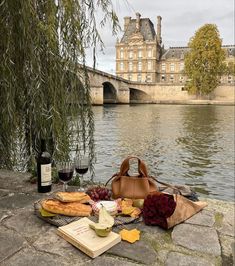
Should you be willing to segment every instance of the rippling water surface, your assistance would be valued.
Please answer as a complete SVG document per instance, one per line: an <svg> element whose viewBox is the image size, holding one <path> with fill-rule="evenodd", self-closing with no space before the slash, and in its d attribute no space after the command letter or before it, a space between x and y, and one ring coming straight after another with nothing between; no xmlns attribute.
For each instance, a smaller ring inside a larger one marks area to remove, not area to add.
<svg viewBox="0 0 235 266"><path fill-rule="evenodd" d="M201 196L234 201L234 106L213 106L171 105L108 105L106 106L97 106L93 107L96 131L95 136L97 161L95 167L95 180L105 181L113 174L118 171L121 163L128 155L134 155L138 156L146 162L150 174L159 178L159 180L176 184L186 184L192 186Z"/></svg>

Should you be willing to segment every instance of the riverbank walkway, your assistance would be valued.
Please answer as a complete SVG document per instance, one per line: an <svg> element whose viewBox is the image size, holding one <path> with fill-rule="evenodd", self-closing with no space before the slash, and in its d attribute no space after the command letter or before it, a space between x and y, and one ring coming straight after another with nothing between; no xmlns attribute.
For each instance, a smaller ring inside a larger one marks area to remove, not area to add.
<svg viewBox="0 0 235 266"><path fill-rule="evenodd" d="M126 225L128 229L136 228L141 231L141 239L133 244L128 243L123 241L95 259L91 259L80 251L68 243L56 234L56 227L46 223L34 215L33 203L46 195L36 193L36 185L33 185L28 182L29 174L16 173L4 170L0 170L0 265L8 266L45 265L82 265L87 266L92 265L113 266L155 265L180 266L204 266L221 265L225 266L234 265L234 203L208 199L206 199L209 206L185 222L176 226L171 230L165 231L158 227L145 226L143 223ZM58 185L54 185L54 189L58 189Z"/></svg>

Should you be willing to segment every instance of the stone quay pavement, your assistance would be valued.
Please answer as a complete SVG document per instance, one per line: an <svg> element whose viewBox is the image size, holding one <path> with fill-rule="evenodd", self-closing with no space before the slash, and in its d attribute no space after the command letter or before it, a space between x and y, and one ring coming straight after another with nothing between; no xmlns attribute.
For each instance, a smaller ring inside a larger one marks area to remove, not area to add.
<svg viewBox="0 0 235 266"><path fill-rule="evenodd" d="M39 199L48 195L37 193L36 186L27 182L30 176L29 174L18 173L5 170L0 170L0 265L8 266L45 265L96 265L109 266L113 265L120 266L147 265L188 266L202 266L223 265L225 266L234 265L234 203L208 199L204 199L209 203L206 208L183 223L176 226L170 230L164 230L156 226L147 226L142 223L127 225L126 227L131 229L136 228L141 231L141 239L133 244L128 243L123 241L93 260L68 243L56 234L56 227L45 222L34 215L33 203ZM62 185L54 185L53 190L59 189Z"/></svg>

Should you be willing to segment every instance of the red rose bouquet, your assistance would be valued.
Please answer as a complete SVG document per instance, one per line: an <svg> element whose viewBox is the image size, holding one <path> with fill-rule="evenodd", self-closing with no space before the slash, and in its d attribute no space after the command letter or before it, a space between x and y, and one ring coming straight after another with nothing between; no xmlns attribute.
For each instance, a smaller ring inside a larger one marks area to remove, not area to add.
<svg viewBox="0 0 235 266"><path fill-rule="evenodd" d="M159 192L154 192L149 194L144 201L143 211L143 215L144 221L146 225L158 225L164 229L168 229L184 221L192 216L198 212L202 209L207 206L207 202L200 202L202 201L194 202L189 200L183 196L178 194L171 195Z"/></svg>
<svg viewBox="0 0 235 266"><path fill-rule="evenodd" d="M144 202L143 212L143 216L145 224L148 225L158 225L163 228L166 229L168 228L167 219L169 217L174 213L176 206L173 195L170 195L158 192L156 192L148 195Z"/></svg>

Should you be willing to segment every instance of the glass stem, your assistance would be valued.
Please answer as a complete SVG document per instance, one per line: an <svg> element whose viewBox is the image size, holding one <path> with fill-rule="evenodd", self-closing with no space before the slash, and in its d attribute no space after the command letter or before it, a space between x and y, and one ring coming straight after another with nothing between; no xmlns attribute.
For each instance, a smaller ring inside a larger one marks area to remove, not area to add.
<svg viewBox="0 0 235 266"><path fill-rule="evenodd" d="M83 191L84 191L83 186L83 175L80 175L80 190Z"/></svg>
<svg viewBox="0 0 235 266"><path fill-rule="evenodd" d="M66 192L67 190L67 182L64 182L63 185L63 191Z"/></svg>

